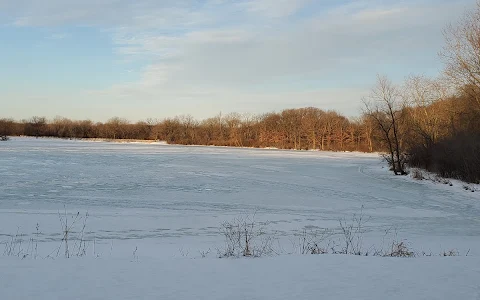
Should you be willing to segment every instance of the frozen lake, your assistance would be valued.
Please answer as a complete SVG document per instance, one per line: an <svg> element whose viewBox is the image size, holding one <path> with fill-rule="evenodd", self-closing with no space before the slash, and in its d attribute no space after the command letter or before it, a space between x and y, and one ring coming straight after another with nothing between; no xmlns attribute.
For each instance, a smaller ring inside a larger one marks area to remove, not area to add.
<svg viewBox="0 0 480 300"><path fill-rule="evenodd" d="M288 239L305 228L335 228L340 218L349 218L362 209L369 220L365 227L371 235L380 237L386 228L396 228L402 238L406 238L420 248L440 250L454 248L478 250L480 231L480 208L479 193L470 193L459 188L393 176L385 169L377 154L313 152L207 147L192 147L155 144L128 144L47 139L15 138L8 142L0 143L0 239L18 231L25 233L27 237L35 232L38 223L44 243L60 239L58 213L66 207L69 212L89 212L88 235L104 244L117 243L138 244L165 245L176 253L179 248L207 248L210 244L219 240L219 226L221 222L245 214L255 214L256 220L269 221L269 227L278 236Z"/></svg>

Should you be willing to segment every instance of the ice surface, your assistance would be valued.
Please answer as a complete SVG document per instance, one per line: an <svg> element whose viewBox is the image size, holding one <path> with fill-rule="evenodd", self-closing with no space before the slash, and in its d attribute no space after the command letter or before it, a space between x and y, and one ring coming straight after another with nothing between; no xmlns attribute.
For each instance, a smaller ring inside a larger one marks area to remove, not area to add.
<svg viewBox="0 0 480 300"><path fill-rule="evenodd" d="M31 232L38 222L45 235L58 230L58 213L65 206L70 211L90 212L89 227L99 239L153 238L215 235L219 224L240 214L256 214L258 220L270 221L285 236L306 226L332 227L337 225L340 218L349 217L364 207L364 213L371 218L369 224L371 229L381 231L387 226L393 226L408 237L428 240L448 236L474 241L480 234L480 207L479 194L393 176L385 169L377 154L284 151L278 150L238 149L211 147L185 147L164 145L101 143L44 139L17 138L0 145L0 218L9 222L1 222L0 234L12 234L18 227Z"/></svg>

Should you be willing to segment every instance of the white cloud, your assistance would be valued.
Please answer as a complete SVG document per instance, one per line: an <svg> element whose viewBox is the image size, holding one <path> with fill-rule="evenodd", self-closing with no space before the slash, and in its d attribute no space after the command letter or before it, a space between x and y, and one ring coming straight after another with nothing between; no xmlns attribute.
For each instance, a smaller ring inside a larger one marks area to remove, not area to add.
<svg viewBox="0 0 480 300"><path fill-rule="evenodd" d="M248 12L272 18L279 18L289 16L293 14L301 8L312 0L250 0L237 4L241 7L245 8Z"/></svg>
<svg viewBox="0 0 480 300"><path fill-rule="evenodd" d="M48 39L57 40L61 40L66 38L70 36L69 35L65 33L54 33L50 35L49 34Z"/></svg>
<svg viewBox="0 0 480 300"><path fill-rule="evenodd" d="M374 9L364 10L359 12L354 15L354 19L355 18L362 21L377 21L381 19L390 18L395 17L395 15L400 16L404 15L407 11L407 8L403 7L396 7L398 8L380 9Z"/></svg>
<svg viewBox="0 0 480 300"><path fill-rule="evenodd" d="M271 81L280 78L312 74L321 77L343 69L353 68L367 65L372 68L371 72L376 73L376 62L393 62L399 60L396 56L408 50L417 51L426 48L435 54L437 50L425 45L422 36L434 33L437 43L441 42L440 30L446 18L416 18L420 15L426 16L431 7L415 7L416 11L396 7L389 9L366 9L350 14L335 15L335 17L314 18L304 22L293 23L279 32L276 28L251 28L247 24L231 29L199 30L195 29L182 35L174 36L151 35L125 41L118 40L117 44L123 44L125 48L120 47L122 53L136 55L161 55L157 64L170 67L176 65L177 69L168 73L169 80L176 82L184 81L197 84L212 86L243 86ZM451 11L451 5L445 5L437 10L437 15ZM417 43L412 45L410 40L404 40L405 36L414 37ZM415 32L416 27L428 25L428 29ZM156 76L149 74L149 80L153 81ZM164 76L159 76L164 83Z"/></svg>

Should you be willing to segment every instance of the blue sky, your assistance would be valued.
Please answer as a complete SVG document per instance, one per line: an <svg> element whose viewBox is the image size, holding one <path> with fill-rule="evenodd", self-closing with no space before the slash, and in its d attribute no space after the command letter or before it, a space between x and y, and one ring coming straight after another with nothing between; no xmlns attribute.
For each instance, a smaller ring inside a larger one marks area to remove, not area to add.
<svg viewBox="0 0 480 300"><path fill-rule="evenodd" d="M0 117L27 118L34 115L103 121L113 116L119 116L134 121L150 118L162 118L189 113L198 118L210 117L222 112L258 113L307 106L336 110L348 116L359 115L362 96L367 94L378 73L387 75L399 84L409 74L436 76L441 72L442 64L437 55L443 44L442 29L449 23L455 23L465 11L475 5L475 0L403 0L399 1L381 0L162 0L88 0L82 1L60 0L0 0L0 99L2 106Z"/></svg>

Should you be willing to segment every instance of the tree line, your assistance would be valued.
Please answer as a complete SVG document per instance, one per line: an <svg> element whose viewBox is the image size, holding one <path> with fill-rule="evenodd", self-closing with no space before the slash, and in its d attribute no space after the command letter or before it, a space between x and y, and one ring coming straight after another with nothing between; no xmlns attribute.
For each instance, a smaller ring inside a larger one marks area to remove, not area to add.
<svg viewBox="0 0 480 300"><path fill-rule="evenodd" d="M437 78L428 78L424 76L410 76L401 84L394 84L386 76L379 76L368 97L363 99L364 109L358 118L348 118L335 111L328 111L313 107L292 109L255 115L234 113L198 120L188 115L158 120L150 119L134 123L122 118L115 117L105 122L93 122L89 120L72 120L58 116L52 120L36 116L26 120L0 119L0 136L19 135L85 139L83 138L162 140L172 144L232 146L239 147L273 147L281 149L380 152L386 152L385 158L395 174L407 174L407 167L419 167L446 177L457 178L470 182L480 182L480 1L475 10L468 12L458 24L448 26L445 30L445 46L440 54L445 66L444 72Z"/></svg>
<svg viewBox="0 0 480 300"><path fill-rule="evenodd" d="M61 117L49 121L44 117L34 117L19 122L9 119L0 119L0 135L18 135L82 139L89 138L117 139L156 140L166 141L171 144L228 146L243 147L273 147L283 149L312 150L310 149L341 151L376 151L380 146L374 136L374 129L371 123L360 118L352 120L334 111L324 111L318 108L309 107L307 108L291 109L263 114L254 115L233 113L225 115L221 115L203 120L198 120L190 116L180 116L157 121L153 119L132 123L125 119L114 117L103 123L86 120L76 121Z"/></svg>

